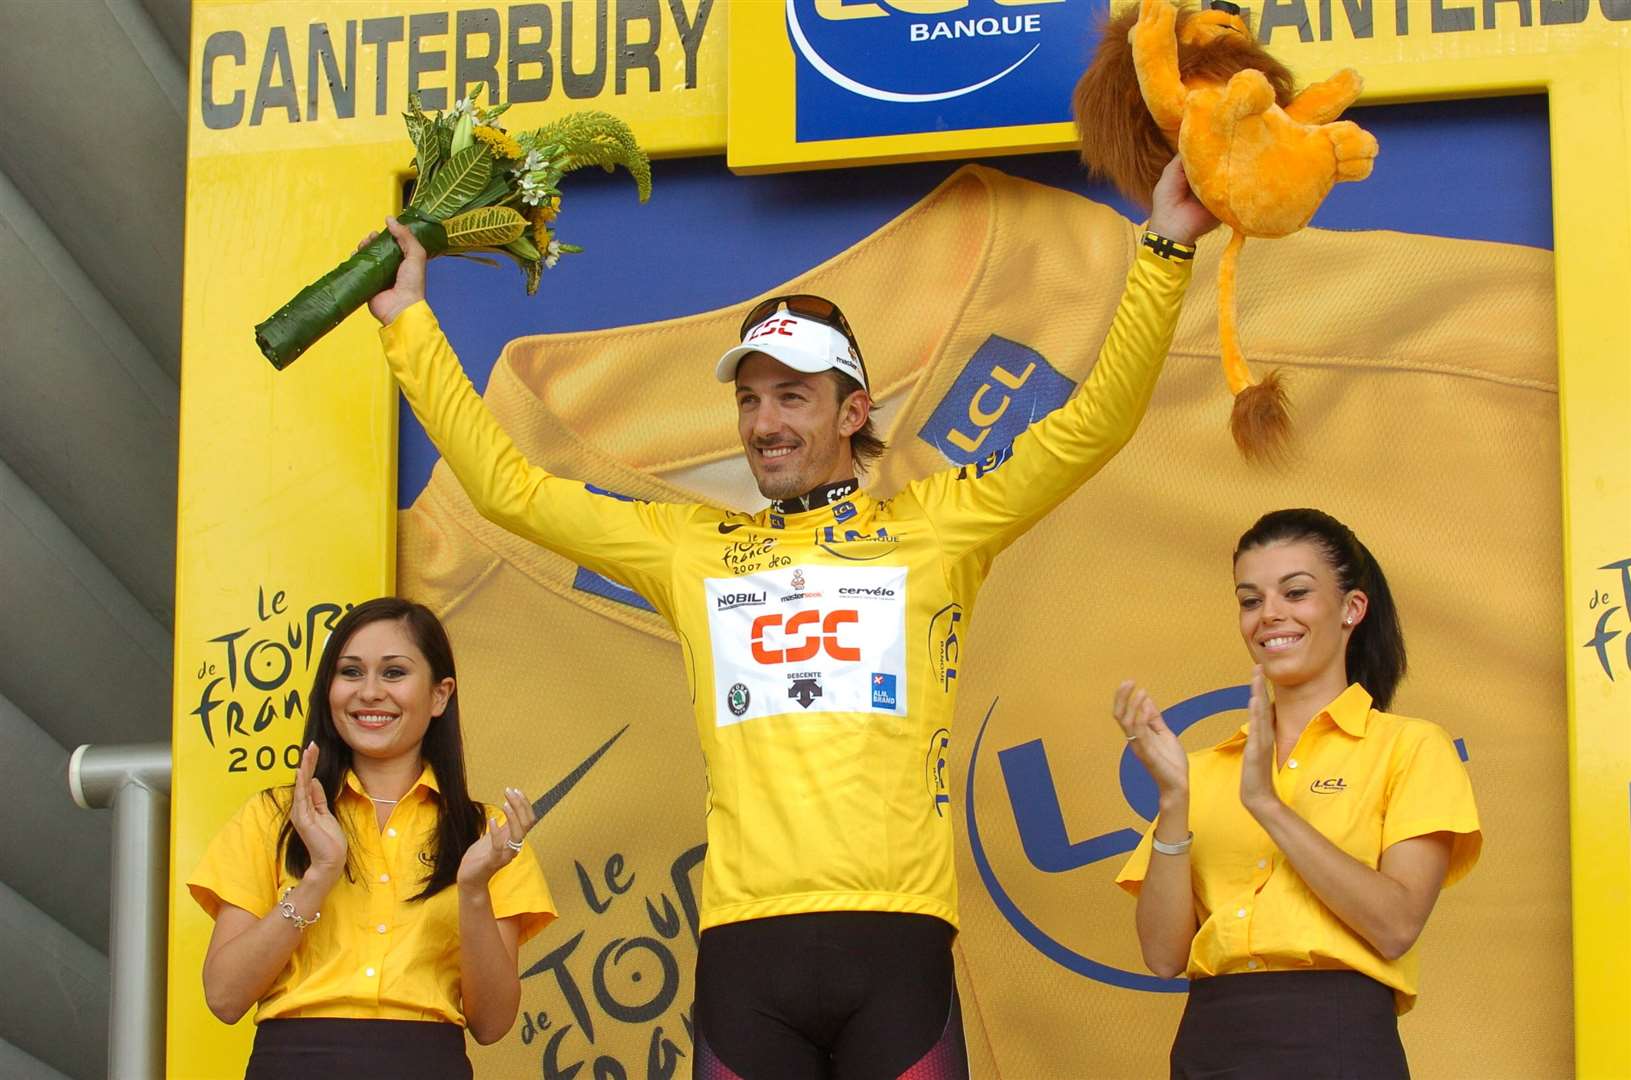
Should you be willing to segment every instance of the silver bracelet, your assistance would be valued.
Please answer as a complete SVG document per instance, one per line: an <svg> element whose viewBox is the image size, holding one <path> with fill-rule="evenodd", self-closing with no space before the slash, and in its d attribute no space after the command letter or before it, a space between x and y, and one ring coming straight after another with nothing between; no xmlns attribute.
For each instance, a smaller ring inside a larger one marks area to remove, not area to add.
<svg viewBox="0 0 1631 1080"><path fill-rule="evenodd" d="M320 911L308 919L300 915L292 903L286 900L294 886L290 886L285 888L280 896L277 907L282 917L291 921L299 931L303 932L305 928L319 921L321 917Z"/></svg>
<svg viewBox="0 0 1631 1080"><path fill-rule="evenodd" d="M1184 840L1176 844L1167 844L1152 836L1152 844L1155 851L1165 855L1181 855L1188 851L1191 846L1194 836L1192 830Z"/></svg>

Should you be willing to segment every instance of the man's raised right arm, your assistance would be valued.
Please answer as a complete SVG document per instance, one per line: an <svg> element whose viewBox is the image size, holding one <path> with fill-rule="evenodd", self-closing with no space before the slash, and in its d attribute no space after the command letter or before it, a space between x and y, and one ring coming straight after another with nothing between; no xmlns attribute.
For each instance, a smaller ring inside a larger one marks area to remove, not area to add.
<svg viewBox="0 0 1631 1080"><path fill-rule="evenodd" d="M527 461L474 389L424 297L425 251L405 228L390 219L388 226L405 253L394 287L375 296L368 306L382 324L380 335L389 366L408 403L479 513L494 523L581 565L627 584L655 602L666 583L665 568L673 548L665 535L670 521L665 506L597 495L580 482L557 477Z"/></svg>

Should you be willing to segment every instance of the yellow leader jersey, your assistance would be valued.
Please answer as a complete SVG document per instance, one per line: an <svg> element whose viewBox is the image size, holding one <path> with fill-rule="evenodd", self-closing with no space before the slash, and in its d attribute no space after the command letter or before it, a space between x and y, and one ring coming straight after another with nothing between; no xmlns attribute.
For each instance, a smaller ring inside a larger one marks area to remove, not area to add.
<svg viewBox="0 0 1631 1080"><path fill-rule="evenodd" d="M765 510L751 516L700 504L645 502L548 473L525 459L476 395L426 303L415 304L381 332L390 366L415 412L483 517L639 593L672 625L680 640L709 779L708 840L701 908L702 927L768 916L831 910L865 910L926 914L957 924L956 887L942 753L951 723L964 637L979 588L999 552L1102 467L1130 439L1148 403L1174 330L1190 267L1143 250L1135 262L1093 372L1066 404L975 464L940 471L879 502L862 490L820 509L784 516Z"/></svg>

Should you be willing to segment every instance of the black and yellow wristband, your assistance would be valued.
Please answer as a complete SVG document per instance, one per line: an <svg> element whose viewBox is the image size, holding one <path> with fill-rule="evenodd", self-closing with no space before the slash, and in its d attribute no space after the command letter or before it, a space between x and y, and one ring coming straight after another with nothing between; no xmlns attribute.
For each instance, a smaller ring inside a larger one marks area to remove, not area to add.
<svg viewBox="0 0 1631 1080"><path fill-rule="evenodd" d="M1141 243L1159 256L1170 261L1192 260L1195 256L1196 250L1195 245L1185 244L1160 235L1146 229L1142 234Z"/></svg>

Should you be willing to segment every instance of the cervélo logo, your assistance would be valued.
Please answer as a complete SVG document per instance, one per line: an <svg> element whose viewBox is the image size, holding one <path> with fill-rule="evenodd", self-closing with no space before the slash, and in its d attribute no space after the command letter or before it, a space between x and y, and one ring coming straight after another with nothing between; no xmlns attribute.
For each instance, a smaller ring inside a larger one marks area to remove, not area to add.
<svg viewBox="0 0 1631 1080"><path fill-rule="evenodd" d="M1108 0L785 0L787 31L795 57L796 137L799 142L1067 121L1072 88Z"/></svg>

